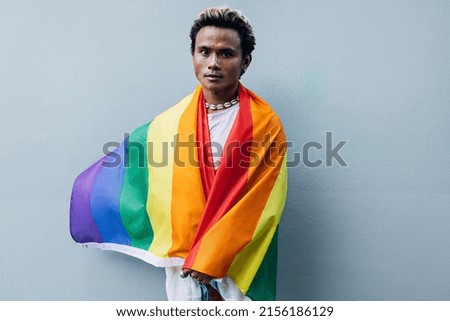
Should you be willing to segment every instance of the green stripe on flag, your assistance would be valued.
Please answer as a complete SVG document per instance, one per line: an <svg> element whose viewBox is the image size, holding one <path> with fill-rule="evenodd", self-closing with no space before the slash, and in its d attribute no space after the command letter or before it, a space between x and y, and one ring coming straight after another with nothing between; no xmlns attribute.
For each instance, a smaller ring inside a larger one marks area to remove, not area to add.
<svg viewBox="0 0 450 321"><path fill-rule="evenodd" d="M277 266L278 244L278 226L264 258L248 290L246 294L248 297L255 301L274 301L276 297L276 284Z"/></svg>
<svg viewBox="0 0 450 321"><path fill-rule="evenodd" d="M122 221L127 232L131 239L132 246L146 250L148 250L153 239L154 235L146 209L149 182L148 175L147 150L147 134L151 122L132 132L129 137L126 146L125 172L122 192L120 200L120 213Z"/></svg>

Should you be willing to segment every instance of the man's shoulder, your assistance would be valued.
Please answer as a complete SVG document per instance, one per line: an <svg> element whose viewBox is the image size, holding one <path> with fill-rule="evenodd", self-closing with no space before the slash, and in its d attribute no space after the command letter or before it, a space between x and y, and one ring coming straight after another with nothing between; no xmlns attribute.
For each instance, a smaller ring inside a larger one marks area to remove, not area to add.
<svg viewBox="0 0 450 321"><path fill-rule="evenodd" d="M192 100L194 95L194 91L192 93L186 96L174 105L168 108L156 116L155 119L157 118L174 117L179 116L181 115Z"/></svg>
<svg viewBox="0 0 450 321"><path fill-rule="evenodd" d="M281 125L281 121L278 115L274 109L271 104L270 104L264 99L260 96L254 92L248 89L247 90L249 96L255 107L253 112L258 112L264 115L268 122Z"/></svg>

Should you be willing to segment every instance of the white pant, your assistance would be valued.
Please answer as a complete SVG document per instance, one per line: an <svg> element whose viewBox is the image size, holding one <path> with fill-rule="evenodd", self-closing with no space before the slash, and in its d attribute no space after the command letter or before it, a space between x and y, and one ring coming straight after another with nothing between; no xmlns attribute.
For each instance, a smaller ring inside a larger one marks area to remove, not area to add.
<svg viewBox="0 0 450 321"><path fill-rule="evenodd" d="M182 266L165 267L166 275L166 292L169 301L201 301L201 290L198 282L190 277L185 278L181 278L180 274ZM227 276L221 279L214 279L217 283L220 294L227 301L250 301L251 299L244 295L239 289L230 277Z"/></svg>

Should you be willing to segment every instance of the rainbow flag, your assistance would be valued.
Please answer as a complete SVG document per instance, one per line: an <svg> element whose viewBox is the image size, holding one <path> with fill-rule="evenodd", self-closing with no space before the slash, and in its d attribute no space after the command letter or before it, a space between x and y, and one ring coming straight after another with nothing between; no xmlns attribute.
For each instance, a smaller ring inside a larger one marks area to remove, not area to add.
<svg viewBox="0 0 450 321"><path fill-rule="evenodd" d="M195 91L145 125L135 130L122 142L118 148L95 163L76 178L72 192L70 212L70 229L73 239L84 246L117 251L128 254L160 267L180 265L220 278L229 275L244 294L255 300L274 300L276 287L277 229L285 201L287 185L285 136L280 120L267 103L240 84L239 94L240 108L228 139L224 147L220 165L215 171L212 161L210 140L202 89L199 85Z"/></svg>

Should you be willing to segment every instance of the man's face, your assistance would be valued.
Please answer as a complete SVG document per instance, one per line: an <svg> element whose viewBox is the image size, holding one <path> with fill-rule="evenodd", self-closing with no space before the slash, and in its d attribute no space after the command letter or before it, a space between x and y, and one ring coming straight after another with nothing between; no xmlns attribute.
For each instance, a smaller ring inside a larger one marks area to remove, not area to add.
<svg viewBox="0 0 450 321"><path fill-rule="evenodd" d="M211 26L205 26L199 30L196 36L193 57L194 70L197 78L205 90L218 95L229 95L231 91L236 91L240 76L241 69L248 66L250 59L243 59L241 44L238 32L234 29Z"/></svg>

